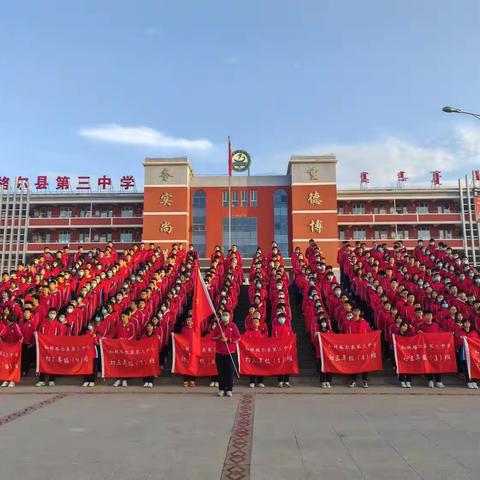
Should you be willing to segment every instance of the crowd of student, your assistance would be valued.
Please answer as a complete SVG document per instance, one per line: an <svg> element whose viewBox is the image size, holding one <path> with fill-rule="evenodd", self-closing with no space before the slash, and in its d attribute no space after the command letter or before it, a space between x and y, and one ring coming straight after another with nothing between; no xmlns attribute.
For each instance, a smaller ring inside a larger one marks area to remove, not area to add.
<svg viewBox="0 0 480 480"><path fill-rule="evenodd" d="M19 265L17 270L3 273L0 285L0 337L6 342L22 342L22 374L26 375L35 365L35 332L56 336L91 335L95 341L97 353L93 374L84 379L84 386L93 386L99 364L98 345L100 338L138 339L158 334L163 359L168 349L172 332L179 321L193 287L193 274L197 258L193 245L186 251L183 246L174 244L170 252L165 252L153 246L137 245L119 254L110 242L105 249L86 252L80 247L73 256L66 248L53 254L47 249L28 266ZM55 378L41 373L36 386L55 385ZM127 379L116 379L114 386L127 386ZM144 387L153 387L152 378L145 378ZM14 382L3 382L2 386L14 387Z"/></svg>

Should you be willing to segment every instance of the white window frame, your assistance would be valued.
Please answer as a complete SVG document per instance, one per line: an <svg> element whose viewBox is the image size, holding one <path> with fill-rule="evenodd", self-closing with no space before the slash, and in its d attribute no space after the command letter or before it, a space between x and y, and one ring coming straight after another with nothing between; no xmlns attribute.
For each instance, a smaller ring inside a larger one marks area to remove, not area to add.
<svg viewBox="0 0 480 480"><path fill-rule="evenodd" d="M251 190L250 193L250 207L257 207L257 201L258 203L257 195L257 191L255 190Z"/></svg>
<svg viewBox="0 0 480 480"><path fill-rule="evenodd" d="M356 215L360 215L365 214L365 204L361 203L356 203L352 204L352 214Z"/></svg>
<svg viewBox="0 0 480 480"><path fill-rule="evenodd" d="M229 191L227 190L222 192L222 206L224 207L228 207L229 205Z"/></svg>
<svg viewBox="0 0 480 480"><path fill-rule="evenodd" d="M353 230L353 240L366 240L366 229L364 228L355 227Z"/></svg>

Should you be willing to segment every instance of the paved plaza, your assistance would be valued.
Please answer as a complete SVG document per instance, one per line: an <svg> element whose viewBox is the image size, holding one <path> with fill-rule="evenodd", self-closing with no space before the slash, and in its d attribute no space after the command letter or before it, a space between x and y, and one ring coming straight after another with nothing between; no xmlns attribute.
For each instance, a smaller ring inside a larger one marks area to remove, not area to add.
<svg viewBox="0 0 480 480"><path fill-rule="evenodd" d="M65 480L110 479L122 480L165 479L253 479L257 480L310 479L480 479L480 395L457 388L435 393L421 387L407 393L388 387L352 391L342 386L326 393L315 387L303 387L280 393L273 388L254 392L244 387L238 388L233 398L218 398L206 387L185 391L172 387L163 387L147 392L137 387L118 390L106 387L89 390L66 386L41 390L25 387L0 394L0 452L1 478Z"/></svg>

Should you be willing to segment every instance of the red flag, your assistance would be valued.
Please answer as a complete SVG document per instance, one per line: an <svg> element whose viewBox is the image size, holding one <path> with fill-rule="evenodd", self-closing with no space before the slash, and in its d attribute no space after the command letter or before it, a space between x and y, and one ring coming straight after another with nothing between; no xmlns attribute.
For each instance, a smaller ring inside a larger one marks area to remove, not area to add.
<svg viewBox="0 0 480 480"><path fill-rule="evenodd" d="M464 336L463 339L464 340L465 358L467 365L469 376L472 380L475 379L480 379L480 340L471 338Z"/></svg>
<svg viewBox="0 0 480 480"><path fill-rule="evenodd" d="M231 176L232 176L232 151L230 137L228 137L228 175Z"/></svg>
<svg viewBox="0 0 480 480"><path fill-rule="evenodd" d="M380 331L376 331L363 334L346 334L324 333L318 334L323 372L346 374L354 374L378 370L382 370L382 357L381 350Z"/></svg>
<svg viewBox="0 0 480 480"><path fill-rule="evenodd" d="M204 282L199 267L196 273L192 306L193 335L192 336L192 354L200 357L201 349L201 334L203 322L215 312L211 299Z"/></svg>
<svg viewBox="0 0 480 480"><path fill-rule="evenodd" d="M450 331L440 333L422 333L409 337L404 337L397 335L393 335L393 344L397 367L398 374L423 374L446 373L453 373L457 371L457 368L453 335Z"/></svg>
<svg viewBox="0 0 480 480"><path fill-rule="evenodd" d="M7 381L20 382L21 366L22 344L18 342L14 343L8 343L0 340L0 381Z"/></svg>

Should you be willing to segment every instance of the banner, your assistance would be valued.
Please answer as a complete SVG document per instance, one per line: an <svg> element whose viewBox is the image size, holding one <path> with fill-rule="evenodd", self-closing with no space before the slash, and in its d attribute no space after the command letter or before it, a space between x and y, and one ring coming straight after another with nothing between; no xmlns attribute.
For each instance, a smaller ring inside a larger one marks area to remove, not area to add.
<svg viewBox="0 0 480 480"><path fill-rule="evenodd" d="M45 335L40 333L36 333L36 372L55 375L87 375L93 373L93 362L95 354L94 338L90 335L60 337Z"/></svg>
<svg viewBox="0 0 480 480"><path fill-rule="evenodd" d="M453 333L448 332L444 333L422 333L409 337L404 337L397 335L393 335L393 344L398 374L424 374L447 373L453 373L457 372L457 368Z"/></svg>
<svg viewBox="0 0 480 480"><path fill-rule="evenodd" d="M199 377L210 376L216 376L217 372L215 358L215 342L208 337L201 337L201 354L197 362L192 362L191 344L190 341L180 334L172 334L172 373Z"/></svg>
<svg viewBox="0 0 480 480"><path fill-rule="evenodd" d="M22 344L18 342L14 343L8 343L0 340L0 381L8 381L19 382L21 374L21 364Z"/></svg>
<svg viewBox="0 0 480 480"><path fill-rule="evenodd" d="M246 375L270 376L286 374L298 374L298 364L296 342L296 336L292 335L284 338L277 338L267 337L259 339L255 339L242 336L237 348L240 369L240 373Z"/></svg>
<svg viewBox="0 0 480 480"><path fill-rule="evenodd" d="M379 370L383 370L382 361L381 342L380 331L376 331L363 334L350 334L318 333L318 338L320 346L320 353L323 372L343 374L355 374Z"/></svg>
<svg viewBox="0 0 480 480"><path fill-rule="evenodd" d="M136 378L160 375L159 354L159 338L155 336L151 338L145 338L140 340L108 339L104 338L100 340L101 356L102 363L101 366L103 378Z"/></svg>
<svg viewBox="0 0 480 480"><path fill-rule="evenodd" d="M464 336L465 359L467 364L468 372L470 379L480 379L480 340L476 339L472 339Z"/></svg>

